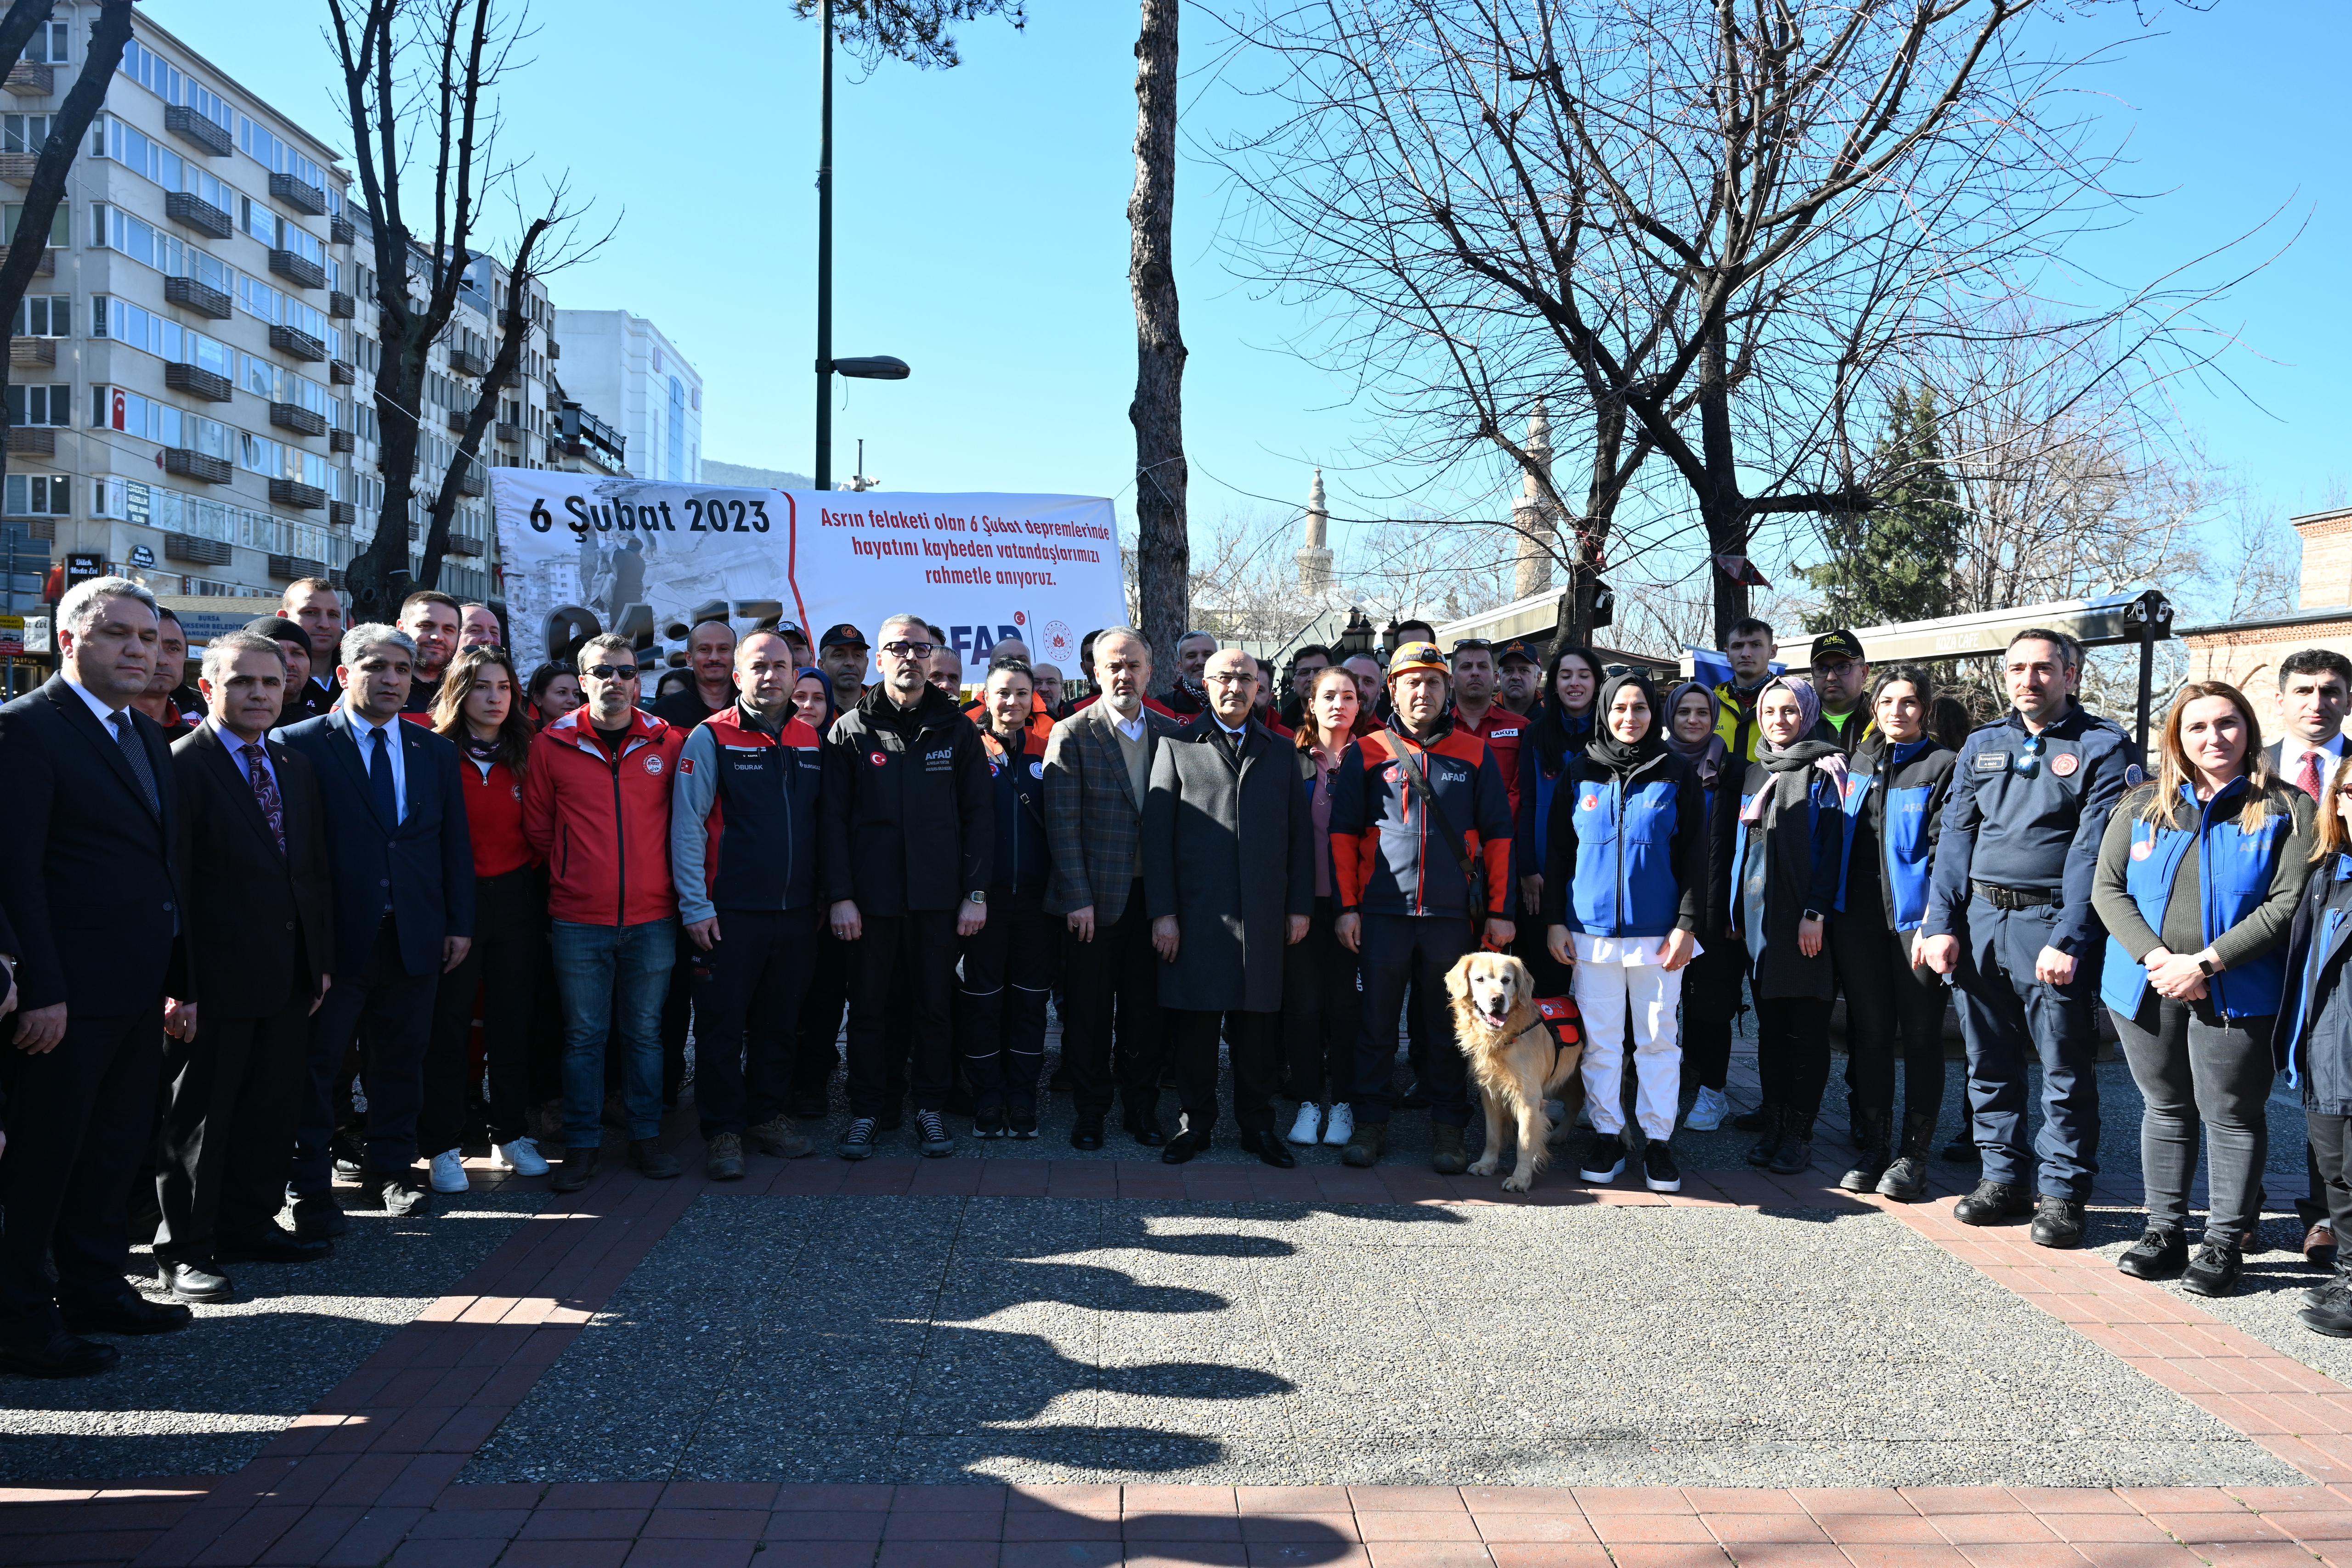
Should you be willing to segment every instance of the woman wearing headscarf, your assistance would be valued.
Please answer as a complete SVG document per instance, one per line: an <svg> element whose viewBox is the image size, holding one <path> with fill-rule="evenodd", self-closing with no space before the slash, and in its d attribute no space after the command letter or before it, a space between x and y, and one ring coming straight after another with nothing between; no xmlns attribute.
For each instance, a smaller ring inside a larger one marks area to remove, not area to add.
<svg viewBox="0 0 2352 1568"><path fill-rule="evenodd" d="M1565 643L1555 645L1544 669L1541 691L1525 725L1518 751L1514 843L1524 913L1532 919L1542 917L1552 800L1563 770L1591 739L1602 665L1591 649ZM1567 988L1568 976L1554 966L1540 943L1531 945L1526 956L1535 970L1538 995L1553 996Z"/></svg>
<svg viewBox="0 0 2352 1568"><path fill-rule="evenodd" d="M1757 753L1736 789L1718 789L1717 854L1727 870L1726 933L1746 946L1759 1018L1759 1066L1763 1095L1763 1134L1747 1158L1780 1175L1797 1174L1811 1166L1812 1131L1829 1071L1828 1029L1835 981L1826 939L1827 921L1838 897L1844 844L1846 758L1832 741L1811 738L1820 717L1819 697L1808 679L1786 674L1767 682L1756 702Z"/></svg>
<svg viewBox="0 0 2352 1568"><path fill-rule="evenodd" d="M829 734L833 721L839 714L830 678L821 669L803 667L795 671L794 705L796 716L808 724L822 737Z"/></svg>
<svg viewBox="0 0 2352 1568"><path fill-rule="evenodd" d="M1692 1103L1683 1124L1697 1132L1720 1129L1732 1113L1726 1092L1733 1034L1746 969L1746 950L1735 941L1717 940L1706 944L1687 969L1683 987L1682 1079ZM1721 704L1708 685L1687 679L1674 688L1667 698L1666 748L1693 769L1703 791L1707 821L1712 824L1716 795L1727 755L1727 746L1717 730ZM1708 904L1717 902L1712 883L1722 869L1713 862L1711 832Z"/></svg>
<svg viewBox="0 0 2352 1568"><path fill-rule="evenodd" d="M1644 1182L1653 1192L1678 1191L1679 1173L1669 1146L1678 1105L1681 1066L1676 1015L1685 967L1699 953L1696 935L1709 897L1706 795L1692 767L1668 748L1656 692L1643 675L1629 674L1611 678L1594 705L1601 722L1591 741L1566 760L1552 798L1543 889L1548 948L1554 961L1573 967L1573 992L1586 1029L1582 1076L1594 1134L1578 1170L1588 1182L1612 1182L1626 1164L1622 1077L1629 1021L1637 1078L1636 1116L1645 1135Z"/></svg>

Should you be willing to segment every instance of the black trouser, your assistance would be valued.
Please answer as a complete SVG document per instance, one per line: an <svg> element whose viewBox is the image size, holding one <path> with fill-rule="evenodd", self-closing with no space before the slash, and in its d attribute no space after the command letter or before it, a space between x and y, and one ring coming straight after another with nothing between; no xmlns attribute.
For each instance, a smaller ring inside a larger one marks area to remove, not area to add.
<svg viewBox="0 0 2352 1568"><path fill-rule="evenodd" d="M827 1094L832 1077L842 1062L840 1042L847 995L847 961L849 946L834 936L829 925L822 923L810 984L800 1012L792 1078L792 1094L824 1099Z"/></svg>
<svg viewBox="0 0 2352 1568"><path fill-rule="evenodd" d="M962 940L958 1027L963 1071L972 1092L976 1113L1007 1110L1031 1116L1035 1111L1046 1024L1046 1001L1055 976L1063 920L1044 914L1041 894L1015 894L1009 888L992 891L982 931Z"/></svg>
<svg viewBox="0 0 2352 1568"><path fill-rule="evenodd" d="M861 938L848 945L849 1032L849 1088L852 1116L880 1118L893 1106L890 1083L892 1062L904 1059L911 1043L913 1092L918 1111L942 1111L952 1077L952 1049L949 1011L957 947L955 910L913 912L889 916L863 915ZM903 1035L889 1026L894 1000L902 998L908 1007L908 1024Z"/></svg>
<svg viewBox="0 0 2352 1568"><path fill-rule="evenodd" d="M1161 1009L1158 999L1159 959L1150 944L1143 883L1139 878L1132 885L1119 919L1107 925L1097 917L1093 941L1067 943L1066 988L1069 1009L1064 1028L1064 1060L1071 1073L1076 1108L1081 1117L1102 1117L1109 1112L1115 1086L1125 1111L1132 1116L1156 1111L1163 1059Z"/></svg>
<svg viewBox="0 0 2352 1568"><path fill-rule="evenodd" d="M1296 1099L1346 1103L1351 1100L1354 1061L1361 1029L1357 956L1338 942L1334 932L1337 906L1332 897L1318 896L1307 937L1286 947L1281 1032L1286 1054L1286 1089Z"/></svg>
<svg viewBox="0 0 2352 1568"><path fill-rule="evenodd" d="M1744 943L1737 936L1719 933L1700 942L1703 952L1687 966L1682 988L1682 1088L1686 1095L1703 1087L1720 1092L1726 1089L1733 1039L1733 1024L1739 1009L1741 988L1747 975L1748 956Z"/></svg>
<svg viewBox="0 0 2352 1568"><path fill-rule="evenodd" d="M432 1023L437 974L409 975L404 969L394 919L388 912L381 922L362 970L352 975L337 974L319 1010L311 1016L308 1051L311 1080L294 1148L292 1187L298 1196L325 1196L331 1186L331 1150L335 1083L355 1030L359 1034L368 1103L363 1176L370 1180L406 1175L417 1157L417 1126L423 1095L423 1064Z"/></svg>
<svg viewBox="0 0 2352 1568"><path fill-rule="evenodd" d="M51 1051L36 1055L5 1049L7 1148L0 1162L0 1202L7 1220L0 1243L0 1339L38 1344L57 1327L53 1303L107 1304L128 1295L129 1206L140 1160L152 1145L161 1071L162 1006L157 1002L131 1014L94 1018L69 1007L64 1037Z"/></svg>
<svg viewBox="0 0 2352 1568"><path fill-rule="evenodd" d="M816 958L816 936L824 923L824 907L815 903L790 911L720 910L718 915L719 938L694 967L697 1060L697 1104L702 1137L742 1133L784 1113L790 1090L797 1025Z"/></svg>
<svg viewBox="0 0 2352 1568"><path fill-rule="evenodd" d="M1828 1030L1832 1003L1822 998L1757 998L1759 1027L1759 1073L1764 1104L1782 1106L1792 1117L1811 1118L1819 1113L1831 1063Z"/></svg>
<svg viewBox="0 0 2352 1568"><path fill-rule="evenodd" d="M1473 946L1473 925L1464 915L1412 915L1366 913L1361 917L1362 1019L1355 1064L1352 1103L1358 1122L1385 1125L1394 1107L1393 1073L1398 1031L1407 986L1412 985L1429 1046L1420 1064L1420 1085L1429 1099L1433 1124L1464 1127L1469 1119L1465 1062L1454 1041L1444 976Z"/></svg>
<svg viewBox="0 0 2352 1568"><path fill-rule="evenodd" d="M662 1051L662 1097L666 1106L675 1108L684 1083L686 1051L691 1023L693 997L699 950L686 933L681 920L677 942L677 951L659 1024Z"/></svg>
<svg viewBox="0 0 2352 1568"><path fill-rule="evenodd" d="M1281 1013L1274 1011L1213 1011L1169 1009L1166 1015L1167 1045L1188 1132L1206 1138L1218 1120L1217 1080L1221 1023L1229 1027L1234 1082L1235 1121L1243 1132L1271 1137L1274 1132L1273 1100L1279 1076Z"/></svg>
<svg viewBox="0 0 2352 1568"><path fill-rule="evenodd" d="M2338 1237L2339 1247L2352 1247L2352 1117L2326 1115L2306 1112L2307 1145L2321 1179L2327 1208L2313 1219L2327 1219Z"/></svg>
<svg viewBox="0 0 2352 1568"><path fill-rule="evenodd" d="M417 1144L427 1157L461 1145L472 1070L471 1030L478 997L486 1049L490 1142L503 1145L528 1132L530 1061L540 962L547 915L544 874L529 867L476 882L477 932L465 959L438 981L430 1040L424 1062L424 1100L418 1121Z"/></svg>
<svg viewBox="0 0 2352 1568"><path fill-rule="evenodd" d="M272 1229L284 1199L286 1173L306 1090L310 996L298 981L298 998L273 1016L257 1018L217 1017L199 1010L199 1030L193 1042L166 1038L163 1046L164 1096L156 1189L162 1218L153 1243L156 1257L177 1261L210 1261L218 1239L247 1240Z"/></svg>
<svg viewBox="0 0 2352 1568"><path fill-rule="evenodd" d="M1948 991L1938 976L1910 964L1911 934L1890 931L1876 909L1845 913L1829 923L1828 937L1837 983L1846 999L1847 1086L1853 1113L1892 1120L1898 1040L1904 1068L1906 1121L1922 1115L1931 1124L1939 1116L1945 1077L1942 1030Z"/></svg>

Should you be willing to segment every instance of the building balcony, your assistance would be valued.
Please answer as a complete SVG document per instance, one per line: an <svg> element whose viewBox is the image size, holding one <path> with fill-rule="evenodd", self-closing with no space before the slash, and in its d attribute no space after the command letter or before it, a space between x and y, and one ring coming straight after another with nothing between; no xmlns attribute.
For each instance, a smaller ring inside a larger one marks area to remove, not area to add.
<svg viewBox="0 0 2352 1568"><path fill-rule="evenodd" d="M324 489L289 478L273 477L268 480L269 499L274 504L305 509L319 509L325 506L327 498Z"/></svg>
<svg viewBox="0 0 2352 1568"><path fill-rule="evenodd" d="M467 426L469 417L468 413L455 410L448 410L446 415L448 429L452 434L462 435Z"/></svg>
<svg viewBox="0 0 2352 1568"><path fill-rule="evenodd" d="M326 192L290 174L272 172L268 180L269 195L275 200L313 215L323 215L327 210Z"/></svg>
<svg viewBox="0 0 2352 1568"><path fill-rule="evenodd" d="M352 431L341 429L329 431L330 450L341 453L352 453L355 451L355 438Z"/></svg>
<svg viewBox="0 0 2352 1568"><path fill-rule="evenodd" d="M164 379L167 387L212 402L228 402L233 397L233 383L225 376L187 363L167 363L164 368Z"/></svg>
<svg viewBox="0 0 2352 1568"><path fill-rule="evenodd" d="M227 459L183 448L169 448L163 453L163 467L167 473L212 484L228 483L232 476L232 466Z"/></svg>
<svg viewBox="0 0 2352 1568"><path fill-rule="evenodd" d="M446 552L449 555L478 558L486 554L487 546L483 539L452 531L448 538Z"/></svg>
<svg viewBox="0 0 2352 1568"><path fill-rule="evenodd" d="M31 183L38 162L37 153L0 153L0 181L13 185L26 186Z"/></svg>
<svg viewBox="0 0 2352 1568"><path fill-rule="evenodd" d="M298 404L274 401L269 405L269 421L273 425L310 436L324 435L329 428L324 414Z"/></svg>
<svg viewBox="0 0 2352 1568"><path fill-rule="evenodd" d="M341 246L349 246L356 243L357 234L355 225L351 218L343 213L338 213L330 220L330 243Z"/></svg>
<svg viewBox="0 0 2352 1568"><path fill-rule="evenodd" d="M347 528L355 525L356 508L354 503L338 500L329 502L329 521L334 525Z"/></svg>
<svg viewBox="0 0 2352 1568"><path fill-rule="evenodd" d="M12 426L6 430L5 449L11 455L32 455L53 457L57 450L57 432L55 428L45 426Z"/></svg>
<svg viewBox="0 0 2352 1568"><path fill-rule="evenodd" d="M231 560L231 546L225 541L194 536L182 532L165 532L164 557L169 560L192 564L223 564Z"/></svg>
<svg viewBox="0 0 2352 1568"><path fill-rule="evenodd" d="M329 357L326 346L318 339L296 329L280 324L272 324L269 329L269 341L272 348L297 358L311 361L323 361Z"/></svg>
<svg viewBox="0 0 2352 1568"><path fill-rule="evenodd" d="M356 302L353 296L341 291L331 291L328 313L332 318L345 319L356 318Z"/></svg>
<svg viewBox="0 0 2352 1568"><path fill-rule="evenodd" d="M297 556L273 553L268 557L268 572L272 578L289 581L306 577L323 577L327 575L327 569L324 562Z"/></svg>
<svg viewBox="0 0 2352 1568"><path fill-rule="evenodd" d="M355 383L356 374L355 366L349 362L338 360L332 362L330 367L331 384L351 385Z"/></svg>
<svg viewBox="0 0 2352 1568"><path fill-rule="evenodd" d="M452 349L447 351L448 363L454 373L478 379L486 374L488 368L488 361L479 354L468 350Z"/></svg>
<svg viewBox="0 0 2352 1568"><path fill-rule="evenodd" d="M188 277L166 277L164 285L165 298L171 302L214 319L228 319L233 312L233 300L227 293Z"/></svg>
<svg viewBox="0 0 2352 1568"><path fill-rule="evenodd" d="M472 497L479 497L486 494L487 485L485 475L478 465L468 465L459 476L459 489L461 494Z"/></svg>
<svg viewBox="0 0 2352 1568"><path fill-rule="evenodd" d="M546 357L552 361L562 359L560 345L551 335L548 340L546 352Z"/></svg>
<svg viewBox="0 0 2352 1568"><path fill-rule="evenodd" d="M58 249L53 246L45 249L34 268L35 277L50 277L56 276Z"/></svg>
<svg viewBox="0 0 2352 1568"><path fill-rule="evenodd" d="M53 339L13 338L9 344L9 362L12 368L53 368L58 362L58 341Z"/></svg>
<svg viewBox="0 0 2352 1568"><path fill-rule="evenodd" d="M168 106L165 111L166 128L173 133L213 157L228 157L234 154L235 143L229 131L211 119L186 106Z"/></svg>
<svg viewBox="0 0 2352 1568"><path fill-rule="evenodd" d="M321 267L307 257L289 250L273 249L268 253L268 270L303 288L324 288L326 282L326 274Z"/></svg>
<svg viewBox="0 0 2352 1568"><path fill-rule="evenodd" d="M494 431L496 440L502 444L520 444L524 434L520 425L501 421L496 423Z"/></svg>
<svg viewBox="0 0 2352 1568"><path fill-rule="evenodd" d="M10 95L27 98L47 97L55 92L55 69L50 64L20 60L8 70L3 84Z"/></svg>
<svg viewBox="0 0 2352 1568"><path fill-rule="evenodd" d="M188 192L167 192L165 198L165 211L172 221L217 238L229 238L236 231L229 214Z"/></svg>

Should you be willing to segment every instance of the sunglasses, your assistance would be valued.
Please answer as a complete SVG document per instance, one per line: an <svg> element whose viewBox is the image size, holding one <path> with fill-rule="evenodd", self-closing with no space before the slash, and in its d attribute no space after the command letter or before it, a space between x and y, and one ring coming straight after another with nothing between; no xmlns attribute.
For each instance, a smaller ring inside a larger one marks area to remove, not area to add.
<svg viewBox="0 0 2352 1568"><path fill-rule="evenodd" d="M1454 643L1451 652L1457 654L1465 651L1490 650L1494 645L1490 641L1482 639L1464 639Z"/></svg>
<svg viewBox="0 0 2352 1568"><path fill-rule="evenodd" d="M2012 759L2011 769L2019 775L2030 777L2038 772L2042 756L2046 747L2046 741L2040 735L2027 737L2021 744L2021 754Z"/></svg>
<svg viewBox="0 0 2352 1568"><path fill-rule="evenodd" d="M882 652L898 657L928 658L937 651L937 645L929 642L898 641L882 645Z"/></svg>
<svg viewBox="0 0 2352 1568"><path fill-rule="evenodd" d="M638 667L635 665L622 666L606 664L602 664L587 667L582 673L593 678L608 681L632 679L639 674Z"/></svg>

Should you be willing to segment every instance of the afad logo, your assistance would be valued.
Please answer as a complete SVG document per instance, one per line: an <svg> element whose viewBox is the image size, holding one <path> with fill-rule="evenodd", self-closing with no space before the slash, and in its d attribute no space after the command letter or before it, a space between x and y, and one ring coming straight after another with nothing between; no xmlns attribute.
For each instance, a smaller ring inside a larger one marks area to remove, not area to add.
<svg viewBox="0 0 2352 1568"><path fill-rule="evenodd" d="M658 776L664 771L664 760L659 751L650 751L644 757L643 765L646 772L651 776Z"/></svg>

